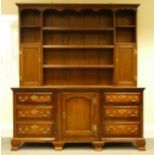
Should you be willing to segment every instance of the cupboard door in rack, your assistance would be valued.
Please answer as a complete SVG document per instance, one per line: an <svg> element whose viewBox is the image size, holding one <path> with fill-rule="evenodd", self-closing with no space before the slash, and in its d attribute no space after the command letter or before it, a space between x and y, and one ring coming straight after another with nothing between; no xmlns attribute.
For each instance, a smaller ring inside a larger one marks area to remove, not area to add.
<svg viewBox="0 0 155 155"><path fill-rule="evenodd" d="M79 92L73 92L71 93L63 93L61 94L62 114L62 133L63 138L69 137L71 138L76 137L76 139L80 138L82 136L83 138L87 137L88 138L94 139L97 134L97 115L96 117L98 106L97 104L98 100L98 95L95 93Z"/></svg>
<svg viewBox="0 0 155 155"><path fill-rule="evenodd" d="M21 54L20 52L21 60L21 65L20 72L21 70L20 81L20 85L23 86L35 86L40 85L41 77L41 59L40 44L22 44L21 47Z"/></svg>
<svg viewBox="0 0 155 155"><path fill-rule="evenodd" d="M137 65L136 60L136 52L135 45L117 45L116 50L116 73L115 71L116 75L116 85L123 86L135 86L136 84L137 77L136 76L136 69L137 71L136 66L137 68L136 63Z"/></svg>

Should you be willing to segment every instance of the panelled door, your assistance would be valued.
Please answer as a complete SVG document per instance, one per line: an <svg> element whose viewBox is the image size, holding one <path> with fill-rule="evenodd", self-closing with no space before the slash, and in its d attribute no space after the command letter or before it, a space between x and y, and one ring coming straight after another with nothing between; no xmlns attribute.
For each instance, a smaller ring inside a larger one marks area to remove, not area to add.
<svg viewBox="0 0 155 155"><path fill-rule="evenodd" d="M137 70L136 72L136 54L135 45L127 44L125 45L117 45L116 50L116 73L115 71L116 75L116 85L123 86L135 86L136 84L136 78L137 80L136 74Z"/></svg>
<svg viewBox="0 0 155 155"><path fill-rule="evenodd" d="M97 135L98 129L97 130L98 117L99 113L98 112L98 95L97 93L77 92L67 92L61 94L62 114L62 136L65 137L73 137L80 138L82 135L83 139L85 137L94 137Z"/></svg>
<svg viewBox="0 0 155 155"><path fill-rule="evenodd" d="M20 75L20 82L21 86L35 86L40 85L41 81L41 57L40 45L36 43L28 43L26 44L22 44L21 49L21 54L20 52L21 59L20 64L21 62Z"/></svg>

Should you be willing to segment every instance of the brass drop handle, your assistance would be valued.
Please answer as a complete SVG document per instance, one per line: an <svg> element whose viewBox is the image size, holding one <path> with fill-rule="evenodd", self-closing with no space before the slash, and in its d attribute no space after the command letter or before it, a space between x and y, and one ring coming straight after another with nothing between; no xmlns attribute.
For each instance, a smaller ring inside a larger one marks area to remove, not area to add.
<svg viewBox="0 0 155 155"><path fill-rule="evenodd" d="M24 112L20 111L19 110L19 115L22 117L26 117L26 114Z"/></svg>
<svg viewBox="0 0 155 155"><path fill-rule="evenodd" d="M39 128L39 126L37 125L31 125L31 129L35 130Z"/></svg>
<svg viewBox="0 0 155 155"><path fill-rule="evenodd" d="M65 112L63 110L62 114L62 118L65 119Z"/></svg>
<svg viewBox="0 0 155 155"><path fill-rule="evenodd" d="M27 100L25 99L20 99L21 102L25 102Z"/></svg>
<svg viewBox="0 0 155 155"><path fill-rule="evenodd" d="M131 113L131 116L134 117L137 115L135 113Z"/></svg>
<svg viewBox="0 0 155 155"><path fill-rule="evenodd" d="M50 128L45 129L41 128L41 130L43 134L47 134L50 129Z"/></svg>
<svg viewBox="0 0 155 155"><path fill-rule="evenodd" d="M27 129L28 131L28 128L19 128L19 131L23 134L27 133L26 132Z"/></svg>
<svg viewBox="0 0 155 155"><path fill-rule="evenodd" d="M25 97L19 96L19 98L18 98L21 102L25 102L28 98L28 96L23 96Z"/></svg>
<svg viewBox="0 0 155 155"><path fill-rule="evenodd" d="M47 117L48 115L49 114L42 113L43 118L44 117Z"/></svg>
<svg viewBox="0 0 155 155"><path fill-rule="evenodd" d="M109 127L108 129L107 127L107 131L114 131L114 128L113 127Z"/></svg>
<svg viewBox="0 0 155 155"><path fill-rule="evenodd" d="M113 117L115 115L112 113L110 113L109 116Z"/></svg>

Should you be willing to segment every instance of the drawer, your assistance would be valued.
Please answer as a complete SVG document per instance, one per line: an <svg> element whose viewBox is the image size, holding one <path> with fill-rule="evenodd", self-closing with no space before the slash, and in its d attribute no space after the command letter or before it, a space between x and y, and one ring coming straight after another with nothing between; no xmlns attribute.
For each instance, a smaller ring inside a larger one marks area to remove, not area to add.
<svg viewBox="0 0 155 155"><path fill-rule="evenodd" d="M16 117L18 120L27 119L46 119L44 120L48 119L52 119L52 111L53 107L52 106L47 108L48 107L40 107L42 108L37 107L33 108L35 107L29 107L23 106L25 107L21 106L23 107L18 107L16 110Z"/></svg>
<svg viewBox="0 0 155 155"><path fill-rule="evenodd" d="M127 103L139 103L140 101L140 93L106 93L104 94L105 100L105 102L108 103L117 103L115 104L120 103L124 103L122 104Z"/></svg>
<svg viewBox="0 0 155 155"><path fill-rule="evenodd" d="M103 109L104 113L103 111L104 115L104 118L109 119L115 119L119 118L120 120L120 118L124 119L128 119L133 118L133 119L140 118L140 109L137 105L137 107L134 107L130 106L132 107L128 107L124 106L126 107L122 107L118 106L120 107L110 106L105 106Z"/></svg>
<svg viewBox="0 0 155 155"><path fill-rule="evenodd" d="M53 128L52 125L54 124L50 123L52 124L44 123L17 123L16 126L16 135L19 137L23 137L21 136L28 137L49 137L49 136L51 137L53 132Z"/></svg>
<svg viewBox="0 0 155 155"><path fill-rule="evenodd" d="M52 101L52 93L17 93L15 96L16 103L19 104L28 104L32 103L33 104L38 104L36 105L41 104L43 103L44 105L46 104L50 104Z"/></svg>
<svg viewBox="0 0 155 155"><path fill-rule="evenodd" d="M121 123L111 122L109 123L104 123L103 132L103 134L106 138L106 136L111 137L127 137L131 136L135 137L140 136L140 123Z"/></svg>

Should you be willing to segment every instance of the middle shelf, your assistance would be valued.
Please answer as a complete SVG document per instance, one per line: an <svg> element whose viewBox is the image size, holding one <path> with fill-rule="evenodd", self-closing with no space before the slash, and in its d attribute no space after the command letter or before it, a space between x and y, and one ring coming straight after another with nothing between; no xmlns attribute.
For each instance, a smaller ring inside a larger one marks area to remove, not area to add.
<svg viewBox="0 0 155 155"><path fill-rule="evenodd" d="M87 68L97 68L95 69L100 68L114 68L114 65L43 65L43 68L52 68L50 69L55 68L59 69L60 68L62 69L65 68L63 69L67 68L65 69L69 68L68 69L72 68L70 69L75 68L84 68L82 69Z"/></svg>

